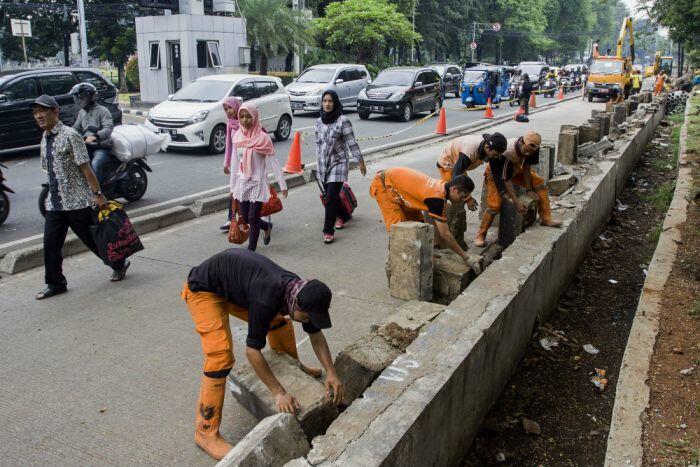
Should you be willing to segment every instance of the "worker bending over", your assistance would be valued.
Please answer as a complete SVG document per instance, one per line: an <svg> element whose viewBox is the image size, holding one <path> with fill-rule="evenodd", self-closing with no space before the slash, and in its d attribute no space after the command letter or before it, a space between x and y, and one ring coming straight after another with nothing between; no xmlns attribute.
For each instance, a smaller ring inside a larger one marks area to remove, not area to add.
<svg viewBox="0 0 700 467"><path fill-rule="evenodd" d="M390 231L392 225L406 221L426 222L422 212L426 211L431 222L435 227L435 244L441 247L450 249L462 257L477 273L481 272L478 265L472 263L468 253L461 248L451 233L447 223L447 203L469 203L474 186L473 180L466 175L460 175L447 182L432 178L416 170L403 167L393 167L378 172L370 186L370 196L376 200L382 214L387 231Z"/></svg>
<svg viewBox="0 0 700 467"><path fill-rule="evenodd" d="M235 364L229 320L229 314L248 322L245 354L256 374L273 394L279 412L295 413L301 407L294 395L288 394L272 372L261 351L268 340L272 349L298 359L293 320L302 323L302 327L309 337L313 350L326 371L326 389L336 405L343 399L343 386L335 370L326 340L321 330L332 327L329 312L332 294L328 287L318 280L303 280L293 273L285 270L266 257L245 249L229 249L213 256L191 270L182 291L182 298L186 301L197 331L200 335L204 356L203 375L196 412L195 443L212 457L218 460L224 457L232 447L219 433L227 376ZM321 370L302 366L303 371L315 377L321 376Z"/></svg>
<svg viewBox="0 0 700 467"><path fill-rule="evenodd" d="M467 175L467 172L475 169L492 158L497 158L506 150L507 142L506 138L501 134L496 132L492 134L474 135L467 135L453 139L443 150L437 160L437 168L442 180L448 182L458 175Z"/></svg>
<svg viewBox="0 0 700 467"><path fill-rule="evenodd" d="M527 213L527 208L518 198L512 184L517 184L527 190L527 195L537 200L541 225L555 227L561 226L561 222L552 219L549 199L545 182L530 166L539 164L539 154L541 142L541 135L530 130L522 137L508 140L508 146L503 155L495 159L490 160L485 172L485 181L484 186L487 191L487 208L484 212L480 226L474 242L475 246L482 247L486 245L486 238L487 232L495 216L501 211L502 196L506 196L520 213Z"/></svg>

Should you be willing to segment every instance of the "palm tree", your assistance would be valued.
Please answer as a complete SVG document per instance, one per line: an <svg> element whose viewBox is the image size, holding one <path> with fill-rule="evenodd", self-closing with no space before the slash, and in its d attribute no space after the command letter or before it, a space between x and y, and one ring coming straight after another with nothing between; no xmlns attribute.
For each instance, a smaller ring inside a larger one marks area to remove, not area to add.
<svg viewBox="0 0 700 467"><path fill-rule="evenodd" d="M260 51L260 74L266 75L268 70L268 61L269 57L278 53L294 51L301 47L312 43L313 37L309 22L303 11L290 8L286 0L240 0L239 5L245 19L249 41L253 44L257 44Z"/></svg>

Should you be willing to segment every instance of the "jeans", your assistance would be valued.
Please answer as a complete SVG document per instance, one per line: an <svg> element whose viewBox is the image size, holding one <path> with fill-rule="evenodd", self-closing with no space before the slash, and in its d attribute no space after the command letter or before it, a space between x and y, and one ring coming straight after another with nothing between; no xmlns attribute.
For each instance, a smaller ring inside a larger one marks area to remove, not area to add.
<svg viewBox="0 0 700 467"><path fill-rule="evenodd" d="M260 230L268 231L270 227L270 224L260 218L260 214L263 202L258 202L242 201L240 204L241 216L248 222L249 226L248 249L252 251L256 251Z"/></svg>
<svg viewBox="0 0 700 467"><path fill-rule="evenodd" d="M334 235L334 225L337 218L347 221L352 217L340 204L340 192L344 182L328 182L324 186L326 201L323 234Z"/></svg>
<svg viewBox="0 0 700 467"><path fill-rule="evenodd" d="M91 164L92 169L95 174L98 181L101 186L102 186L105 180L106 175L109 168L111 156L111 152L109 149L99 148L91 151L92 155Z"/></svg>
<svg viewBox="0 0 700 467"><path fill-rule="evenodd" d="M56 289L64 288L67 282L62 270L63 255L62 250L69 227L78 237L93 253L99 257L97 247L90 231L90 227L93 223L93 210L88 207L79 210L63 211L47 211L45 216L44 237L43 241L44 249L45 282L49 288ZM114 269L119 271L124 265L122 260Z"/></svg>

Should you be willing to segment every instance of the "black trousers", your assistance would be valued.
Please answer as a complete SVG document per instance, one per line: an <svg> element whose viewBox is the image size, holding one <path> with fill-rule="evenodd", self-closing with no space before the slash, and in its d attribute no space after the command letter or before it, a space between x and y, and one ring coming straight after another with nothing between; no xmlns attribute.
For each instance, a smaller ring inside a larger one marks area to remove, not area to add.
<svg viewBox="0 0 700 467"><path fill-rule="evenodd" d="M252 251L256 250L260 232L261 229L265 231L269 231L269 223L261 219L260 214L263 202L254 202L244 201L239 203L242 217L248 222L249 226L248 249Z"/></svg>
<svg viewBox="0 0 700 467"><path fill-rule="evenodd" d="M340 192L344 182L328 182L324 186L326 201L323 234L334 235L334 227L336 219L339 218L347 222L351 217L340 204Z"/></svg>
<svg viewBox="0 0 700 467"><path fill-rule="evenodd" d="M61 253L69 227L78 237L93 253L99 257L97 247L90 231L90 227L93 223L93 211L90 207L78 210L64 211L47 211L45 216L44 237L43 241L44 251L45 283L51 288L62 288L66 286L67 282L62 270L63 257ZM115 269L119 270L124 266L122 261Z"/></svg>

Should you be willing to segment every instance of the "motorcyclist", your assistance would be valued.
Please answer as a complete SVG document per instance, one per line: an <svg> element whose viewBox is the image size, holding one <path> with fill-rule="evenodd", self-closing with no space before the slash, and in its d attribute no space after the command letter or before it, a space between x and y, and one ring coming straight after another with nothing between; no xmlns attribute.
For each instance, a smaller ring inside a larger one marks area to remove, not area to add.
<svg viewBox="0 0 700 467"><path fill-rule="evenodd" d="M110 111L105 107L97 103L97 88L90 83L81 83L74 86L70 92L80 109L73 127L82 135L91 158L91 166L100 184L103 185L112 156L111 149L111 135L114 125Z"/></svg>

